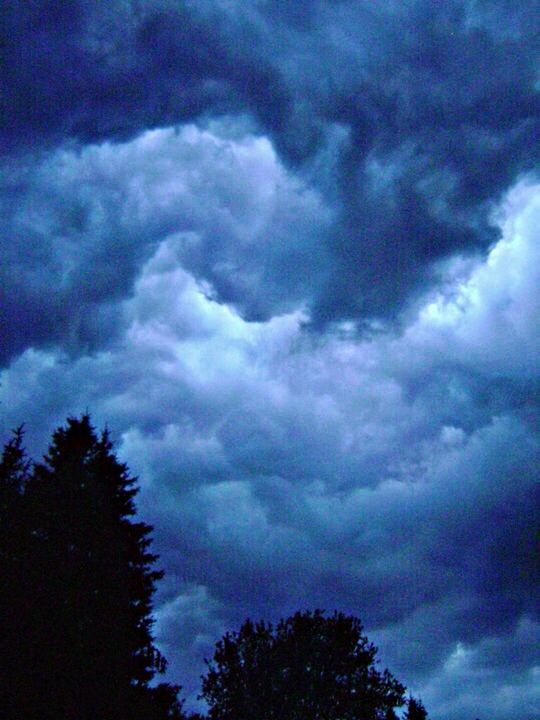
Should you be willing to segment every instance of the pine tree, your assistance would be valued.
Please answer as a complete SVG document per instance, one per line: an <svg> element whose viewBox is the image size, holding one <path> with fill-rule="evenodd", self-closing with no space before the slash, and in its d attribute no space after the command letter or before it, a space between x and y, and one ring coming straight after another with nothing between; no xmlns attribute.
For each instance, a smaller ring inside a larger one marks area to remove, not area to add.
<svg viewBox="0 0 540 720"><path fill-rule="evenodd" d="M23 492L29 478L31 466L23 447L23 432L22 427L14 432L11 440L5 445L0 461L0 577L1 581L0 604L0 709L21 706L21 699L19 678L24 677L28 659L21 651L20 642L21 626L20 619L29 613L23 611L28 608L27 576L26 572L30 535L23 506L24 502Z"/></svg>
<svg viewBox="0 0 540 720"><path fill-rule="evenodd" d="M20 698L24 712L12 717L73 720L117 720L121 719L148 720L181 717L181 711L176 699L177 687L164 685L151 689L150 683L156 674L165 670L165 661L155 646L152 634L152 601L156 581L162 577L162 572L153 568L158 557L150 552L152 526L134 520L136 484L125 465L117 460L107 430L98 437L86 414L81 419L69 418L66 426L56 429L46 457L25 481L24 510L29 550L26 554L24 587L29 602L21 610L21 654L27 666L22 685L25 689Z"/></svg>

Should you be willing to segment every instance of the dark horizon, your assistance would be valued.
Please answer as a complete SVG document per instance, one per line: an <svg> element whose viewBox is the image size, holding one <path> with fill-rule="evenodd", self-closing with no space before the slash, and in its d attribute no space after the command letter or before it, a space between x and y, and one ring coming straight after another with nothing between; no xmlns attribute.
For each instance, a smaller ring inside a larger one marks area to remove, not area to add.
<svg viewBox="0 0 540 720"><path fill-rule="evenodd" d="M157 641L170 661L168 680L183 683L193 709L205 657L225 630L238 628L246 617L274 621L305 609L339 610L360 617L384 664L424 701L432 720L534 720L539 704L539 477L540 237L538 13L533 2L471 0L383 2L154 0L103 3L70 0L23 4L9 0L2 7L3 60L1 209L4 223L0 269L0 439L25 422L27 447L34 458L45 452L51 431L68 417L89 411L97 428L110 427L120 457L140 479L139 514L154 526L155 547L166 574L157 591Z"/></svg>

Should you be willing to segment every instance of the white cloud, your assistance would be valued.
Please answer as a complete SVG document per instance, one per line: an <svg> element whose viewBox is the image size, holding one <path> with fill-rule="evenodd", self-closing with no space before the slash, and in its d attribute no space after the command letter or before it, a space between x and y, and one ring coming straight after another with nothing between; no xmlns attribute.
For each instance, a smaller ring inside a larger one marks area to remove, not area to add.
<svg viewBox="0 0 540 720"><path fill-rule="evenodd" d="M400 345L419 352L424 363L428 352L446 362L456 362L492 373L505 373L517 376L536 375L538 357L540 353L540 334L538 320L540 313L540 245L539 241L540 213L540 186L523 181L513 188L495 217L502 230L502 237L492 249L485 261L479 261L476 267L460 281L452 281L421 308L417 321L409 327ZM456 265L456 258L449 269Z"/></svg>

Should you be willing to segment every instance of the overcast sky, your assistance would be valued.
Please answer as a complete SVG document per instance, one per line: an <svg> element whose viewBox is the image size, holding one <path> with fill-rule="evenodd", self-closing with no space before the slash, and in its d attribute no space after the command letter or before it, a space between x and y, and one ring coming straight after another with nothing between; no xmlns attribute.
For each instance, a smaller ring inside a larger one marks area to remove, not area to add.
<svg viewBox="0 0 540 720"><path fill-rule="evenodd" d="M158 594L156 635L170 662L168 679L182 683L193 707L205 658L224 631L236 628L246 616L274 620L303 608L341 609L360 616L386 667L422 698L433 720L534 720L540 708L539 481L540 336L539 13L534 0L110 0L106 3L79 0L3 1L2 14L4 82L1 138L0 433L26 422L28 448L39 456L57 424L88 409L97 427L110 426L119 453L140 480L139 513L155 526L155 541L166 575Z"/></svg>

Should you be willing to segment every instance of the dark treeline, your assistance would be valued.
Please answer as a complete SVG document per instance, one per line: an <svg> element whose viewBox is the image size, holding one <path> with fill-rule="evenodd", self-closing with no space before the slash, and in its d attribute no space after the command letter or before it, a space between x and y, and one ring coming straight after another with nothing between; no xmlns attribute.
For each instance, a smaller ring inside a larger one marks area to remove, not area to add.
<svg viewBox="0 0 540 720"><path fill-rule="evenodd" d="M0 717L7 720L185 720L179 686L155 682L167 663L156 647L152 633L152 599L162 572L154 567L158 557L151 552L151 526L136 519L136 480L116 457L107 431L97 435L87 415L70 419L54 432L48 452L40 463L29 461L24 449L22 429L16 430L3 451L0 468ZM376 669L376 648L363 636L360 621L337 612L328 617L319 611L298 613L276 625L246 621L237 633L229 633L219 642L202 682L202 698L207 701L210 720L396 720L396 710L404 707L406 720L424 720L428 716L420 700L405 697L405 688L389 672Z"/></svg>

